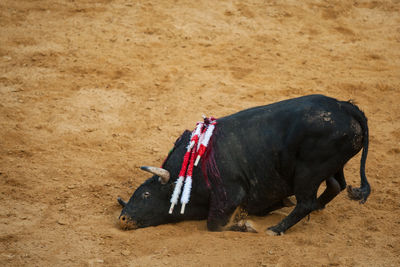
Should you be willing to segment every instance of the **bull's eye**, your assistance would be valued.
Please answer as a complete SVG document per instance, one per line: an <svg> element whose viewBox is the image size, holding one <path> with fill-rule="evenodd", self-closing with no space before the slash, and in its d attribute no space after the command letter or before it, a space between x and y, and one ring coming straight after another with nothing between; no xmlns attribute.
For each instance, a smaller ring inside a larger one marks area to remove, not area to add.
<svg viewBox="0 0 400 267"><path fill-rule="evenodd" d="M145 192L142 194L142 198L145 199L147 199L150 195L150 193L149 192Z"/></svg>

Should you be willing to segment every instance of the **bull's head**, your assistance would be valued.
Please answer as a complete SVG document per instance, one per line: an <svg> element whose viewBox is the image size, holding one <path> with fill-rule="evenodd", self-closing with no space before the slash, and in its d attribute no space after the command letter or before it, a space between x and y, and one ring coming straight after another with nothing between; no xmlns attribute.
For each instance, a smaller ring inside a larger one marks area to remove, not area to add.
<svg viewBox="0 0 400 267"><path fill-rule="evenodd" d="M193 181L193 188L191 200L187 209L183 215L179 213L180 208L175 208L173 213L169 215L170 200L175 184L176 180L191 133L187 131L176 141L173 150L171 151L163 165L163 168L149 167L141 167L141 169L154 175L145 181L142 185L139 186L131 197L127 203L118 197L118 201L123 208L119 218L119 224L122 229L134 229L144 227L152 226L189 219L203 219L207 217L208 209L208 192L203 181L202 177L198 177L197 181Z"/></svg>
<svg viewBox="0 0 400 267"><path fill-rule="evenodd" d="M135 229L140 227L144 227L166 223L169 204L169 200L168 199L173 189L172 184L167 185L170 177L169 172L165 169L153 167L141 167L141 169L154 174L154 176L141 185L134 193L127 203L120 198L118 198L118 202L122 205L123 209L119 218L119 223L122 229Z"/></svg>

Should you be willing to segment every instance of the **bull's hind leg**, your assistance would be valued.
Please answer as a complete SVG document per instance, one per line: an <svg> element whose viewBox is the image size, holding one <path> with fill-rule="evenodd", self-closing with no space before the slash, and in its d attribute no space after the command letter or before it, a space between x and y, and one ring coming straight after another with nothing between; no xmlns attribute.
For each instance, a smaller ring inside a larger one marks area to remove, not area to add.
<svg viewBox="0 0 400 267"><path fill-rule="evenodd" d="M283 233L310 213L316 209L317 209L318 205L315 195L313 198L307 199L299 199L296 206L292 212L280 222L276 225L267 229L269 234L274 235L279 235Z"/></svg>
<svg viewBox="0 0 400 267"><path fill-rule="evenodd" d="M298 222L310 213L318 208L317 193L320 183L316 184L312 184L306 183L304 179L297 179L297 184L295 184L295 194L297 202L296 206L291 213L280 222L276 225L267 229L269 234L274 235L279 235L281 234Z"/></svg>
<svg viewBox="0 0 400 267"><path fill-rule="evenodd" d="M326 188L324 192L319 196L318 201L318 209L324 209L326 204L328 203L335 197L345 188L346 188L346 183L344 177L343 169L340 170L342 171L337 172L333 177L329 177L325 182L326 182Z"/></svg>
<svg viewBox="0 0 400 267"><path fill-rule="evenodd" d="M295 195L297 200L297 204L294 210L285 218L279 223L275 226L268 228L270 234L277 235L282 233L298 222L313 211L317 209L322 209L328 203L346 187L346 183L344 178L343 169L342 169L333 176L334 177L329 177L326 181L327 188L321 195L318 199L316 198L317 194L318 188L320 184L316 184L310 185L304 182L304 179L298 179L299 182L295 185Z"/></svg>

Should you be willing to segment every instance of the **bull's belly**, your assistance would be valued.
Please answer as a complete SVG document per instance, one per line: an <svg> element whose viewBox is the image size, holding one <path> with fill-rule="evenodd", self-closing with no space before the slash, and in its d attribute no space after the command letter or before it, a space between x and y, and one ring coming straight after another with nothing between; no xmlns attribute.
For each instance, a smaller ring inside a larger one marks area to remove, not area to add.
<svg viewBox="0 0 400 267"><path fill-rule="evenodd" d="M285 206L284 202L288 196L293 195L293 192L290 192L290 189L286 187L282 187L281 190L275 190L272 192L261 192L250 194L249 195L243 206L247 211L249 215L253 215L262 216L266 215L270 212L281 208Z"/></svg>

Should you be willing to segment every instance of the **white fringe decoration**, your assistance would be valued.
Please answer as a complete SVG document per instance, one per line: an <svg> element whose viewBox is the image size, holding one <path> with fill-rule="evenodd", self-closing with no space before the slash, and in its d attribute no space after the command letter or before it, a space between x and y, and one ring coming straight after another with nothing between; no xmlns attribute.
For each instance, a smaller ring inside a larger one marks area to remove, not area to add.
<svg viewBox="0 0 400 267"><path fill-rule="evenodd" d="M182 205L181 210L181 214L184 214L185 206L189 201L192 185L192 178L193 177L190 176L186 177L185 183L181 199L181 203Z"/></svg>
<svg viewBox="0 0 400 267"><path fill-rule="evenodd" d="M193 167L197 165L201 157L205 152L207 148L209 142L214 130L216 122L215 118L211 117L208 120L204 115L204 122L197 123L195 130L192 132L189 143L186 148L188 150L185 154L180 173L178 179L177 179L175 188L170 200L171 204L169 211L169 215L173 213L174 206L178 204L178 199L182 191L181 202L182 205L181 210L181 214L184 214L186 204L189 202L192 186L192 179ZM199 153L196 159L194 163L194 156ZM182 193L183 182L185 181L183 191ZM204 133L204 127L207 128Z"/></svg>
<svg viewBox="0 0 400 267"><path fill-rule="evenodd" d="M170 207L169 214L172 214L174 207L177 204L179 196L180 195L184 177L182 176L180 176L177 181L175 186L174 191L171 198L171 205Z"/></svg>

